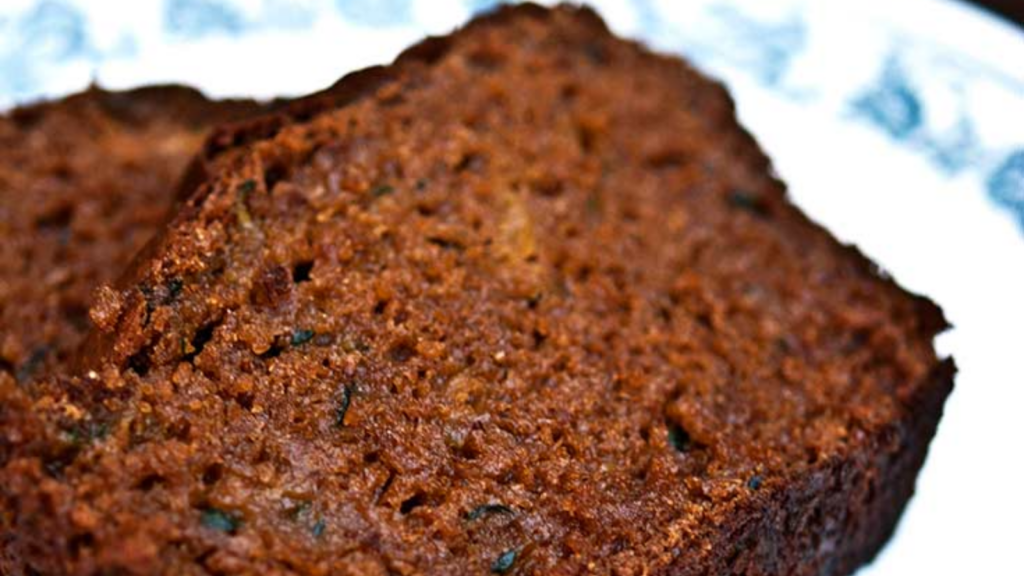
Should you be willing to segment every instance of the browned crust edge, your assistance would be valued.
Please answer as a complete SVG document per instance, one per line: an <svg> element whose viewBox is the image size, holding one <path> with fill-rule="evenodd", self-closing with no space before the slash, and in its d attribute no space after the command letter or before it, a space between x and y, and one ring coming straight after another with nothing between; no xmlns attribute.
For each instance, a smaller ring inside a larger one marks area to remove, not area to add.
<svg viewBox="0 0 1024 576"><path fill-rule="evenodd" d="M75 107L95 102L114 117L131 124L133 120L143 120L132 115L141 107L150 104L158 104L165 105L169 102L181 104L180 111L186 113L186 120L198 121L212 114L214 110L234 106L253 114L264 106L253 100L247 99L226 99L212 100L196 88L180 84L167 83L140 86L123 90L112 90L93 84L81 92L77 92L56 100L46 100L19 105L3 113L4 116L19 125L31 125L40 117L60 108Z"/></svg>
<svg viewBox="0 0 1024 576"><path fill-rule="evenodd" d="M956 366L950 358L936 365L914 395L904 402L900 419L874 431L844 454L818 463L772 490L764 490L735 503L728 521L712 528L701 558L680 557L663 573L678 576L696 576L700 574L785 574L795 576L839 576L849 574L874 559L893 533L906 506L914 492L917 475L926 458L929 444L937 429L945 401L952 390Z"/></svg>

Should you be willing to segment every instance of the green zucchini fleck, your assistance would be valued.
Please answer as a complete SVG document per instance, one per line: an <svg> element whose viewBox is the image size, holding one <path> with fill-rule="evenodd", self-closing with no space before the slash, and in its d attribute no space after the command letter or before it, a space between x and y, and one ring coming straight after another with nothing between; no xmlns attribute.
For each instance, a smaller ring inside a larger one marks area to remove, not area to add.
<svg viewBox="0 0 1024 576"><path fill-rule="evenodd" d="M668 443L680 452L688 452L692 446L692 439L687 431L677 424L671 423L668 428Z"/></svg>
<svg viewBox="0 0 1024 576"><path fill-rule="evenodd" d="M325 520L321 518L313 525L312 529L312 533L314 537L319 538L326 532L327 524Z"/></svg>
<svg viewBox="0 0 1024 576"><path fill-rule="evenodd" d="M396 190L393 186L386 184L376 185L372 190L371 193L374 197L381 197L392 193Z"/></svg>
<svg viewBox="0 0 1024 576"><path fill-rule="evenodd" d="M485 516L493 514L514 514L514 511L509 507L499 503L489 503L477 507L470 511L466 515L466 520L471 522L479 519Z"/></svg>
<svg viewBox="0 0 1024 576"><path fill-rule="evenodd" d="M504 552L494 560L491 566L491 572L497 574L504 574L510 571L514 564L518 554L518 550L514 549L511 549Z"/></svg>
<svg viewBox="0 0 1024 576"><path fill-rule="evenodd" d="M50 352L50 347L46 345L36 346L31 353L28 359L18 367L15 377L18 382L23 382L29 380L44 364L46 359Z"/></svg>
<svg viewBox="0 0 1024 576"><path fill-rule="evenodd" d="M743 210L760 217L764 217L769 215L769 211L763 199L757 195L747 191L738 189L733 189L728 196L728 201L730 205L738 209Z"/></svg>
<svg viewBox="0 0 1024 576"><path fill-rule="evenodd" d="M87 421L76 425L69 430L64 431L66 440L74 446L81 447L102 439L109 435L111 430L109 424L105 422L98 422L94 420Z"/></svg>
<svg viewBox="0 0 1024 576"><path fill-rule="evenodd" d="M252 179L248 179L239 184L238 191L243 194L249 194L256 190L256 181Z"/></svg>
<svg viewBox="0 0 1024 576"><path fill-rule="evenodd" d="M168 300L172 300L178 296L181 292L184 286L184 282L179 278L173 278L167 283Z"/></svg>
<svg viewBox="0 0 1024 576"><path fill-rule="evenodd" d="M293 331L291 338L291 346L299 346L308 342L313 339L316 334L315 331L306 329L301 329Z"/></svg>
<svg viewBox="0 0 1024 576"><path fill-rule="evenodd" d="M350 405L354 387L347 384L342 389L342 396L335 414L335 422L336 426L341 427L345 426L344 420Z"/></svg>
<svg viewBox="0 0 1024 576"><path fill-rule="evenodd" d="M215 530L231 534L235 534L242 524L241 519L231 513L212 507L203 510L201 516L201 522L203 526Z"/></svg>

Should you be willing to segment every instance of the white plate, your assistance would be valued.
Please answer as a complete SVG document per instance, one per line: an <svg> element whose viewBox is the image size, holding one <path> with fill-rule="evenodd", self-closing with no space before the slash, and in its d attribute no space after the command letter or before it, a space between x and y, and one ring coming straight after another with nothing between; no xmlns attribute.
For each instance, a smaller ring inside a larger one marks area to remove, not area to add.
<svg viewBox="0 0 1024 576"><path fill-rule="evenodd" d="M1018 553L1024 507L1022 452L1024 324L1024 33L953 0L921 0L840 2L825 0L601 0L596 5L617 32L642 39L660 50L685 54L729 84L738 101L740 114L774 159L797 204L841 238L856 243L910 289L928 295L941 304L956 328L939 339L940 350L954 355L961 370L917 492L895 538L865 575L884 576L915 574L1021 574ZM0 10L0 107L81 89L94 79L112 89L162 81L186 82L215 95L277 96L303 93L323 87L348 70L386 61L425 33L441 33L466 19L472 10L495 3L487 0L166 0L162 2L6 0Z"/></svg>

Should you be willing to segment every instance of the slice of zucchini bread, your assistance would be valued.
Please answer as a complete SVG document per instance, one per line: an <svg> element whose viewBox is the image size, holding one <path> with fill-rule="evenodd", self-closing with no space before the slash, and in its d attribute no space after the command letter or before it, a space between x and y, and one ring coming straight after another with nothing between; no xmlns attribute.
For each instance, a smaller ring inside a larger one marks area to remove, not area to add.
<svg viewBox="0 0 1024 576"><path fill-rule="evenodd" d="M212 124L237 119L256 111L256 103L237 101L211 102L196 91L178 86L157 86L116 93L95 88L58 101L18 108L0 118L0 372L24 383L68 359L89 327L88 310L93 289L116 279L134 255L166 219L181 172L200 148Z"/></svg>
<svg viewBox="0 0 1024 576"><path fill-rule="evenodd" d="M29 395L8 391L0 407L4 446L0 486L13 527L7 571L13 574L743 574L846 575L873 556L891 532L912 489L953 379L952 361L937 359L931 341L947 325L936 305L901 290L854 249L841 245L789 204L763 153L736 121L727 92L680 61L613 37L592 11L520 5L477 19L459 32L412 47L391 66L362 73L333 87L346 96L221 133L192 174L198 187L163 233L90 311L96 327L79 359L79 375L55 378Z"/></svg>

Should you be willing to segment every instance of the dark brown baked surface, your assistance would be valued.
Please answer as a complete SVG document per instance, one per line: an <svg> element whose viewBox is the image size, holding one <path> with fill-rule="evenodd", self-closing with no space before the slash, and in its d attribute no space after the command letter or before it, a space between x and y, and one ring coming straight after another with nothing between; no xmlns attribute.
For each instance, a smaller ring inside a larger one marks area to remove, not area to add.
<svg viewBox="0 0 1024 576"><path fill-rule="evenodd" d="M947 325L937 307L900 289L854 249L841 245L789 204L763 153L736 121L727 92L683 63L613 37L594 14L584 9L520 6L480 19L454 35L415 46L390 67L363 73L332 90L351 93L300 114L287 113L223 132L199 161L199 187L156 242L90 312L97 327L79 360L81 373L22 390L0 386L0 493L9 509L8 570L13 574L847 574L872 557L891 532L912 488L952 382L953 363L936 359L931 339Z"/></svg>
<svg viewBox="0 0 1024 576"><path fill-rule="evenodd" d="M0 118L0 370L22 382L44 373L66 361L89 328L88 312L92 290L117 278L138 250L166 220L176 185L185 166L200 148L212 124L235 119L256 111L254 102L211 102L194 90L177 86L157 86L116 93L95 88L59 101L18 108Z"/></svg>

